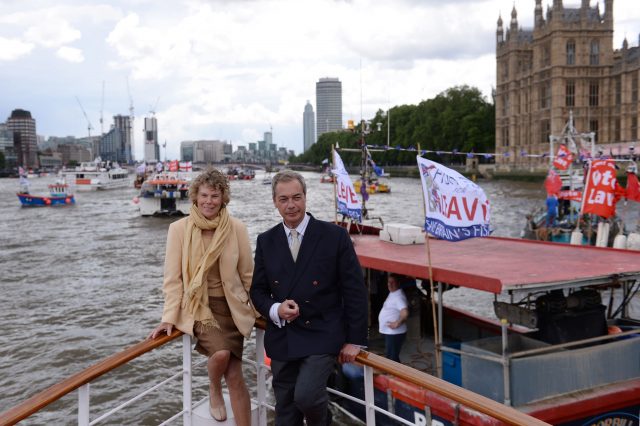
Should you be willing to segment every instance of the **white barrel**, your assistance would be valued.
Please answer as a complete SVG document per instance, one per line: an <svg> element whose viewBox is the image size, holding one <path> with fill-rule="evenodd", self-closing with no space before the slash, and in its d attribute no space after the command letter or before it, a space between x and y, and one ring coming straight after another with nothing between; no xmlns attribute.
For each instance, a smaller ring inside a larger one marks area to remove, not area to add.
<svg viewBox="0 0 640 426"><path fill-rule="evenodd" d="M603 222L599 222L598 224L596 242L596 247L607 247L608 240L609 236L610 227L609 223Z"/></svg>
<svg viewBox="0 0 640 426"><path fill-rule="evenodd" d="M632 250L640 250L640 233L630 233L627 238L627 249Z"/></svg>
<svg viewBox="0 0 640 426"><path fill-rule="evenodd" d="M571 234L570 244L575 245L582 245L583 236L582 232L578 230L574 230Z"/></svg>
<svg viewBox="0 0 640 426"><path fill-rule="evenodd" d="M613 248L622 249L626 249L627 243L627 237L621 233L615 236L613 243Z"/></svg>

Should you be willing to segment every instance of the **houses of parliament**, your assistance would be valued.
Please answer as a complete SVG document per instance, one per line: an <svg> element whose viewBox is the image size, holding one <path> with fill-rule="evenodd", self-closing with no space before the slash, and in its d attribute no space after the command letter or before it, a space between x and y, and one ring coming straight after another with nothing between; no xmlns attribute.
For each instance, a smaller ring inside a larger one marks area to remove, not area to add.
<svg viewBox="0 0 640 426"><path fill-rule="evenodd" d="M630 47L626 38L619 49L614 49L613 42L614 21L612 0L605 0L603 13L597 5L591 6L589 0L582 0L579 8L564 8L562 0L554 0L544 14L541 0L535 0L533 29L524 29L518 25L516 6L512 9L510 24L505 28L502 17L498 18L496 36L496 154L496 164L511 168L542 167L548 165L549 159L540 155L550 152L550 135L561 135L572 112L575 128L580 133L592 133L599 150L621 156L632 154L638 142L638 89L640 69L640 46Z"/></svg>

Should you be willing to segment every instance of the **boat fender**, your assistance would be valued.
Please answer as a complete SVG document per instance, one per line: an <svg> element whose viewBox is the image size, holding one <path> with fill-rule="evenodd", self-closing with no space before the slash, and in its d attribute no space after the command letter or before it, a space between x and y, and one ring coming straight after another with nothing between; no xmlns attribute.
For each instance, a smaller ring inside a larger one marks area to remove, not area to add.
<svg viewBox="0 0 640 426"><path fill-rule="evenodd" d="M71 202L71 199L68 197L65 198L65 203L68 204L72 203Z"/></svg>
<svg viewBox="0 0 640 426"><path fill-rule="evenodd" d="M583 236L582 232L578 230L574 230L571 234L570 244L573 245L582 245Z"/></svg>
<svg viewBox="0 0 640 426"><path fill-rule="evenodd" d="M51 204L51 200L49 198L45 198L45 200L44 200L46 205L50 205Z"/></svg>
<svg viewBox="0 0 640 426"><path fill-rule="evenodd" d="M139 202L139 197L134 197L132 201L134 204L138 204Z"/></svg>
<svg viewBox="0 0 640 426"><path fill-rule="evenodd" d="M627 249L632 250L640 250L640 233L630 233L627 238Z"/></svg>
<svg viewBox="0 0 640 426"><path fill-rule="evenodd" d="M622 234L618 234L614 239L613 244L613 248L621 249L625 249L627 245L627 238L626 236Z"/></svg>
<svg viewBox="0 0 640 426"><path fill-rule="evenodd" d="M605 222L599 222L598 224L596 240L596 247L607 247L608 237L609 239L610 225Z"/></svg>

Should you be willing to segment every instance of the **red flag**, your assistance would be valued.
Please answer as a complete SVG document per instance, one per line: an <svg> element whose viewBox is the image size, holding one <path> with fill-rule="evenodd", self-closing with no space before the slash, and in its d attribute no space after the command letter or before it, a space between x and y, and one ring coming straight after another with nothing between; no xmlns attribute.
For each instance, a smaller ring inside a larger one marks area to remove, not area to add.
<svg viewBox="0 0 640 426"><path fill-rule="evenodd" d="M169 162L169 171L174 172L180 171L179 170L179 162L178 160L174 160Z"/></svg>
<svg viewBox="0 0 640 426"><path fill-rule="evenodd" d="M591 164L584 192L583 214L592 213L605 218L615 215L615 208L617 200L617 181L614 160L594 160Z"/></svg>
<svg viewBox="0 0 640 426"><path fill-rule="evenodd" d="M573 155L567 148L563 143L559 148L555 158L553 164L557 169L562 170L566 170L569 166L573 160Z"/></svg>
<svg viewBox="0 0 640 426"><path fill-rule="evenodd" d="M544 185L548 195L557 194L560 190L562 186L562 182L560 176L552 169L550 169L545 181Z"/></svg>
<svg viewBox="0 0 640 426"><path fill-rule="evenodd" d="M633 173L627 173L627 177L626 198L629 200L640 202L640 184L637 176Z"/></svg>
<svg viewBox="0 0 640 426"><path fill-rule="evenodd" d="M582 192L577 190L560 190L558 194L558 199L581 201L582 197Z"/></svg>

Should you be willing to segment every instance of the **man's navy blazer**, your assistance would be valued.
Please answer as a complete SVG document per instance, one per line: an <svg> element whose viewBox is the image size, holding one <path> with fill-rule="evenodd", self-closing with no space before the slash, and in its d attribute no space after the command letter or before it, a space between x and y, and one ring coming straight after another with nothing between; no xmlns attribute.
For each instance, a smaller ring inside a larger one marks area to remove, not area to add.
<svg viewBox="0 0 640 426"><path fill-rule="evenodd" d="M318 220L310 216L310 220L304 234L296 263L292 258L283 224L279 224L258 236L253 277L250 294L254 306L267 320L265 347L268 356L279 361L296 360L310 355L327 354L338 354L344 343L367 346L367 294L362 271L350 238L346 230L334 224ZM300 316L280 329L269 319L269 310L274 303L281 302L287 299L293 300L299 305Z"/></svg>

